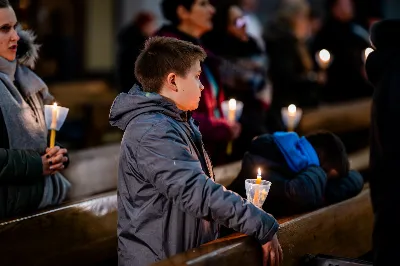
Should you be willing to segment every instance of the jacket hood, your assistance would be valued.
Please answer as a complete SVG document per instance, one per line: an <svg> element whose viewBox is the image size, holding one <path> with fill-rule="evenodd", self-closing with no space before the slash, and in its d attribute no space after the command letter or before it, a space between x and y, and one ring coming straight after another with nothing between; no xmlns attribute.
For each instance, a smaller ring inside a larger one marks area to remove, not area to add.
<svg viewBox="0 0 400 266"><path fill-rule="evenodd" d="M33 69L38 58L38 54L40 46L41 45L35 44L36 36L33 32L34 31L27 30L23 30L20 26L17 28L17 32L20 38L19 42L18 40L17 59L19 64L29 67Z"/></svg>
<svg viewBox="0 0 400 266"><path fill-rule="evenodd" d="M127 93L122 93L117 96L113 103L110 111L109 120L111 125L120 128L121 130L125 130L131 120L144 113L162 113L171 117L179 121L187 121L189 117L189 113L179 110L173 102L157 93L144 92L137 84Z"/></svg>
<svg viewBox="0 0 400 266"><path fill-rule="evenodd" d="M400 57L400 39L396 38L400 33L400 20L392 19L394 20L385 20L374 24L371 29L371 42L375 49L375 51L371 52L368 57L366 63L366 70L368 78L371 83L375 85L381 80L383 74L388 68L392 68L394 64L398 64Z"/></svg>

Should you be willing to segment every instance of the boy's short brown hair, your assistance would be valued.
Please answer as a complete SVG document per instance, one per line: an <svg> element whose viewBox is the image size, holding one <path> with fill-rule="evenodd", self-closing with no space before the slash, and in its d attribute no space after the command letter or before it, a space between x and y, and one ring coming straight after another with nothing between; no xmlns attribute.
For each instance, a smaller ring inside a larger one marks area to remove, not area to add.
<svg viewBox="0 0 400 266"><path fill-rule="evenodd" d="M142 86L143 90L147 92L154 92L159 93L163 85L165 79L168 74L173 72L180 76L186 76L191 67L195 64L198 59L201 63L206 57L206 53L200 46L184 41L168 37L151 37L146 41L145 46L135 62L135 75L137 79Z"/></svg>

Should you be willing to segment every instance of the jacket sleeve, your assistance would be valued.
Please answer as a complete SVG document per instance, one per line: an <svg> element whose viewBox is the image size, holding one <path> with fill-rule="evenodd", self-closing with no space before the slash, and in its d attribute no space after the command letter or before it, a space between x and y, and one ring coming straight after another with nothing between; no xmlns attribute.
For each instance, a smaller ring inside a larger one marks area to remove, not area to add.
<svg viewBox="0 0 400 266"><path fill-rule="evenodd" d="M238 195L226 189L221 185L216 183L203 172L201 165L198 159L191 154L190 147L182 140L177 129L172 128L168 122L161 122L153 127L142 139L136 155L136 160L139 168L143 176L161 193L175 204L183 211L199 218L212 219L218 223L238 231L254 237L262 244L264 244L272 239L273 235L277 232L279 226L276 220L264 211L245 200Z"/></svg>
<svg viewBox="0 0 400 266"><path fill-rule="evenodd" d="M290 201L290 205L295 209L301 211L305 211L310 209L314 209L320 207L324 204L324 198L325 190L327 179L326 174L322 168L315 166L311 166L306 169L298 174L294 179L288 180L285 184L285 192L286 198Z"/></svg>
<svg viewBox="0 0 400 266"><path fill-rule="evenodd" d="M43 172L43 168L42 161L40 154L34 151L30 150L22 150L4 149L0 148L0 185L13 185L30 184L34 182L38 179L42 177Z"/></svg>
<svg viewBox="0 0 400 266"><path fill-rule="evenodd" d="M362 191L364 185L364 181L362 176L359 172L352 170L347 176L339 179L335 179L329 180L327 184L325 197L327 204L331 204L343 201L355 196Z"/></svg>

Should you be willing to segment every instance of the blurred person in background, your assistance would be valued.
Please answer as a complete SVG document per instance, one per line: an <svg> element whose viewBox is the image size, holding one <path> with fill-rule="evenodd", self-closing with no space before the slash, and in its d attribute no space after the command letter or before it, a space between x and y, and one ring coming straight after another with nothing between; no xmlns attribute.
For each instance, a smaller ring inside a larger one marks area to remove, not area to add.
<svg viewBox="0 0 400 266"><path fill-rule="evenodd" d="M226 162L226 149L228 142L238 138L241 131L240 123L228 121L222 114L221 104L225 99L223 87L220 81L219 64L219 60L213 56L211 52L206 50L208 55L202 66L201 82L204 86L204 88L198 109L193 112L193 116L199 123L199 127L202 134L205 146L211 157L214 164L218 165ZM205 33L210 31L213 27L212 19L215 13L215 10L208 0L162 0L162 10L164 17L171 23L162 27L156 34L158 36L172 37L193 43L202 46L200 39Z"/></svg>
<svg viewBox="0 0 400 266"><path fill-rule="evenodd" d="M322 28L317 34L312 45L312 50L314 54L318 53L320 50L325 49L329 51L331 55L331 63L327 71L327 81L326 86L321 96L324 102L331 103L352 100L359 98L372 96L372 87L365 78L364 65L364 50L370 46L368 32L359 25L353 23L355 15L354 7L352 0L328 0L326 4L327 13L327 17Z"/></svg>
<svg viewBox="0 0 400 266"><path fill-rule="evenodd" d="M47 148L47 128L44 115L44 104L52 102L54 98L50 95L46 84L29 68L33 68L38 55L38 45L34 44L35 37L32 32L24 31L17 26L17 19L13 9L7 0L0 0L0 113L0 218L12 217L35 211L42 208L59 204L65 199L71 184L58 172L68 165L67 150L59 147Z"/></svg>
<svg viewBox="0 0 400 266"><path fill-rule="evenodd" d="M146 39L155 33L157 29L155 16L149 12L141 12L136 15L132 22L130 23L121 30L118 35L118 40L117 67L118 87L120 92L128 92L137 82L134 72L135 61L143 47Z"/></svg>
<svg viewBox="0 0 400 266"><path fill-rule="evenodd" d="M400 41L398 37L400 33L400 19L384 20L373 25L371 29L371 42L375 50L367 57L366 68L369 81L375 86L372 103L371 123L370 162L370 189L375 221L373 235L373 248L374 258L373 265L380 266L397 264L398 258L400 231L400 219L397 208L400 203L400 195L398 191L400 184L398 172L400 160L400 142L397 121L400 115L400 48Z"/></svg>
<svg viewBox="0 0 400 266"><path fill-rule="evenodd" d="M281 108L293 104L302 107L309 107L319 105L319 93L325 81L324 73L318 73L314 72L313 60L308 47L308 40L311 36L311 27L309 14L310 10L309 4L304 0L287 0L282 2L277 12L277 16L269 25L265 36L266 42L267 52L269 59L269 77L272 83L273 89L272 103L268 119L268 129L271 131L280 131L285 129L281 119Z"/></svg>
<svg viewBox="0 0 400 266"><path fill-rule="evenodd" d="M263 37L264 28L260 20L256 14L255 13L258 7L259 1L260 0L235 0L234 3L240 7L244 13L244 17L246 21L246 30L247 34L253 38L256 42L261 50L265 51L265 43Z"/></svg>
<svg viewBox="0 0 400 266"><path fill-rule="evenodd" d="M267 132L265 125L265 113L267 109L264 103L258 99L259 92L267 87L267 68L265 54L259 47L255 39L248 35L246 31L247 26L243 11L231 0L217 0L214 5L216 9L216 13L213 19L213 30L205 34L203 38L204 45L216 55L221 58L221 78L227 98L233 98L243 102L244 106L240 122L242 126L242 132L239 138L234 144L233 155L234 159L240 160L250 144L252 139L256 136Z"/></svg>

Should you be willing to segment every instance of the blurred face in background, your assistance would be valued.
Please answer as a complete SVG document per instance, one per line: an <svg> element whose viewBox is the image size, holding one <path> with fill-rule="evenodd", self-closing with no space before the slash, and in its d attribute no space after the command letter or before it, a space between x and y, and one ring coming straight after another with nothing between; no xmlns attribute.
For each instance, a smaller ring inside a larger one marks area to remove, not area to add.
<svg viewBox="0 0 400 266"><path fill-rule="evenodd" d="M177 10L178 17L180 18L181 24L196 31L195 35L201 35L211 30L212 30L213 26L212 22L212 18L215 12L215 8L210 4L209 0L195 0L190 10L187 10L184 6L179 6Z"/></svg>
<svg viewBox="0 0 400 266"><path fill-rule="evenodd" d="M243 41L248 41L248 36L246 32L246 22L241 9L237 6L232 6L229 8L228 15L228 23L227 30L229 34Z"/></svg>
<svg viewBox="0 0 400 266"><path fill-rule="evenodd" d="M14 61L16 57L17 49L17 44L19 37L16 30L17 22L16 16L13 9L10 7L6 8L0 8L0 56L10 61Z"/></svg>
<svg viewBox="0 0 400 266"><path fill-rule="evenodd" d="M258 6L258 4L259 0L242 0L241 3L241 7L244 11L248 12L252 12L257 10Z"/></svg>
<svg viewBox="0 0 400 266"><path fill-rule="evenodd" d="M301 12L293 16L292 19L294 35L300 40L305 40L309 38L311 34L311 25L309 17L308 11L306 12Z"/></svg>
<svg viewBox="0 0 400 266"><path fill-rule="evenodd" d="M149 36L149 37L153 35L157 30L157 25L155 20L151 20L153 21L150 21L143 26L142 31L145 36Z"/></svg>
<svg viewBox="0 0 400 266"><path fill-rule="evenodd" d="M341 21L346 22L352 20L354 16L354 9L352 0L337 0L335 4L332 9L332 13L335 18Z"/></svg>

